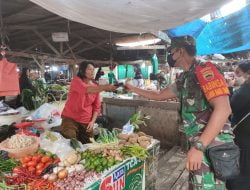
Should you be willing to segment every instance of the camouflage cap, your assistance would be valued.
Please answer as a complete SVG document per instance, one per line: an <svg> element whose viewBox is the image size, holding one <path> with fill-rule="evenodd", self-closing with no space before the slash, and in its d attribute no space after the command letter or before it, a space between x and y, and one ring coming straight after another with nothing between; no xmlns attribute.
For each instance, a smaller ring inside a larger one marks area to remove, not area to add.
<svg viewBox="0 0 250 190"><path fill-rule="evenodd" d="M195 39L191 36L177 36L179 37L175 37L171 38L171 44L169 48L168 46L168 50L171 50L173 48L186 46L187 45L192 46L196 46L196 44Z"/></svg>

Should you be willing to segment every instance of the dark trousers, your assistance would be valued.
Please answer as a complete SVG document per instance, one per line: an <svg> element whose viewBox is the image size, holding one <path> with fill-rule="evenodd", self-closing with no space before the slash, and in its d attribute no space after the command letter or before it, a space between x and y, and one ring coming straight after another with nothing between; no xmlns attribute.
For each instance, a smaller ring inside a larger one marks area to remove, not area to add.
<svg viewBox="0 0 250 190"><path fill-rule="evenodd" d="M241 149L240 154L240 175L234 179L229 180L226 182L226 186L228 190L250 190L250 149Z"/></svg>
<svg viewBox="0 0 250 190"><path fill-rule="evenodd" d="M66 138L71 139L71 138L75 138L81 142L83 144L90 143L90 137L93 137L93 132L87 132L87 124L85 124L79 123L72 119L64 116L62 116L61 134Z"/></svg>

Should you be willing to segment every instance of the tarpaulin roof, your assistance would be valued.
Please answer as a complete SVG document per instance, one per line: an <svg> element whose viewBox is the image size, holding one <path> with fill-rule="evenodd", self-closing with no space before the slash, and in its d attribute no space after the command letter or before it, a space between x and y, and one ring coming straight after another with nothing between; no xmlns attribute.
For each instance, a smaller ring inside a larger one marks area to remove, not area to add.
<svg viewBox="0 0 250 190"><path fill-rule="evenodd" d="M207 23L205 21L198 19L175 28L166 31L170 37L188 35L190 35L196 38L197 48L197 55L204 55L220 53L220 54L229 53L250 49L250 5L248 5L239 11L225 17L219 18Z"/></svg>
<svg viewBox="0 0 250 190"><path fill-rule="evenodd" d="M220 8L223 5L231 1L229 0L174 0L176 1L170 0L29 0L40 6L58 15L67 19L98 28L110 31L126 33L135 33L150 32L167 29L174 27L201 17Z"/></svg>

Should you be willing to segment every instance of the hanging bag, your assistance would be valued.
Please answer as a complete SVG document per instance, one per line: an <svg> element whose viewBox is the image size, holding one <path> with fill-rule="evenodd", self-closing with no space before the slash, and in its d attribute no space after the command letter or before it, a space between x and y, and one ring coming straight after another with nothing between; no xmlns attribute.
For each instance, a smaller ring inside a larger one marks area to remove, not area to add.
<svg viewBox="0 0 250 190"><path fill-rule="evenodd" d="M3 58L0 62L0 96L15 96L19 94L20 93L19 84L19 76L17 70L16 64L8 62L6 58Z"/></svg>

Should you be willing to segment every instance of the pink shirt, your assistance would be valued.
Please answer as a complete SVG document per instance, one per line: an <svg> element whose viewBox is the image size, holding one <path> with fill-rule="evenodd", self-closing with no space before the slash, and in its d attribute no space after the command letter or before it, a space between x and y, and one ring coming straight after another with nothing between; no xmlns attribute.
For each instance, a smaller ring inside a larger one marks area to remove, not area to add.
<svg viewBox="0 0 250 190"><path fill-rule="evenodd" d="M62 113L63 116L71 118L80 123L87 124L91 121L93 113L96 112L100 113L101 104L100 97L99 93L87 93L87 87L89 86L78 77L76 75L71 82L70 89L67 101L65 105L64 109Z"/></svg>

